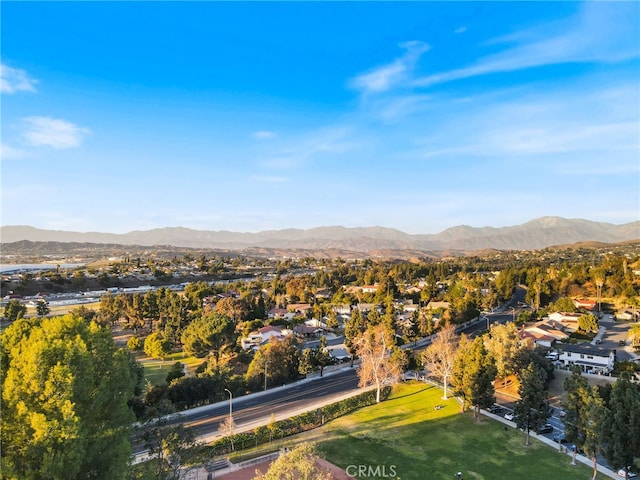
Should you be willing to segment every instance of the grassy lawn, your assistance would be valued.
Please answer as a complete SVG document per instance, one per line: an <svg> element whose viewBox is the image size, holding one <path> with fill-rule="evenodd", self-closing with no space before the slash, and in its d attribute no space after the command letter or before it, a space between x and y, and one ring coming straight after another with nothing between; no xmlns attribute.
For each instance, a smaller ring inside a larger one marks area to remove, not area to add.
<svg viewBox="0 0 640 480"><path fill-rule="evenodd" d="M145 377L148 381L155 385L159 385L165 383L166 377L172 366L176 362L180 362L187 365L188 370L190 374L193 374L198 366L205 361L205 359L188 356L182 352L177 352L171 354L163 361L148 357L143 353L139 354L138 359L144 367Z"/></svg>
<svg viewBox="0 0 640 480"><path fill-rule="evenodd" d="M353 465L386 466L387 475L394 464L397 478L421 480L454 478L456 472L461 471L466 479L504 480L575 479L585 480L591 478L591 469L583 465L571 466L569 457L533 439L529 447L524 447L524 433L510 428L506 432L501 424L486 418L478 425L469 413L459 414L459 406L455 400L442 401L442 390L422 384L406 384L398 387L389 400L336 420L323 427L324 433L314 435L320 450L327 460L343 468ZM435 405L445 405L437 411Z"/></svg>

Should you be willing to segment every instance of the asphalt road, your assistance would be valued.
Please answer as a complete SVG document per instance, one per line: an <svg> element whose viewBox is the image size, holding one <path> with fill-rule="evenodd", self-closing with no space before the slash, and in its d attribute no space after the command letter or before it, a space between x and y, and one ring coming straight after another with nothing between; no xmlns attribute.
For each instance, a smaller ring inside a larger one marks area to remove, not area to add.
<svg viewBox="0 0 640 480"><path fill-rule="evenodd" d="M347 368L346 369L312 379L250 395L234 398L232 402L232 411L233 419L236 425L236 431L246 430L269 423L272 414L278 419L289 417L312 408L319 408L322 404L333 403L347 394L360 392L356 368ZM169 418L168 424L183 424L186 428L195 429L199 438L210 442L219 436L219 426L229 415L229 401L217 403L209 406L189 410ZM140 442L134 442L133 449L134 455L139 455L145 450L144 445Z"/></svg>

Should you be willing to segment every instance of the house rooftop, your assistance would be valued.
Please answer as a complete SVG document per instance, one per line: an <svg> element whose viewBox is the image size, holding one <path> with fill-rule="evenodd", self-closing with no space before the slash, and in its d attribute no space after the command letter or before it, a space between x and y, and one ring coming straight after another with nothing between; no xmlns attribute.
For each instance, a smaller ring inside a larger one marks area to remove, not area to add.
<svg viewBox="0 0 640 480"><path fill-rule="evenodd" d="M571 344L563 346L563 351L573 353L584 354L603 357L608 357L614 349L601 348L590 344L583 343L573 345Z"/></svg>

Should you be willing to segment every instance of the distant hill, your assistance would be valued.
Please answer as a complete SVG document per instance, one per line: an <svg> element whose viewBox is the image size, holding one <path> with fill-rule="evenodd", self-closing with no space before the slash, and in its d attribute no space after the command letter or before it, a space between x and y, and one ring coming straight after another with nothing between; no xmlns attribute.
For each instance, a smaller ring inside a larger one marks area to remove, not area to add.
<svg viewBox="0 0 640 480"><path fill-rule="evenodd" d="M251 248L323 250L327 249L360 252L403 250L422 252L451 250L474 251L485 249L510 250L534 250L552 246L585 242L615 243L640 239L640 221L619 225L579 219L567 219L559 217L541 217L517 226L499 227L473 227L465 225L453 227L436 234L408 234L395 229L381 227L349 228L338 226L313 228L308 230L296 229L273 230L254 233L241 233L226 231L210 231L196 230L180 227L171 227L120 234L44 230L28 226L0 226L0 241L4 244L25 240L37 242L69 242L147 246L168 245L177 247L204 248L235 250Z"/></svg>

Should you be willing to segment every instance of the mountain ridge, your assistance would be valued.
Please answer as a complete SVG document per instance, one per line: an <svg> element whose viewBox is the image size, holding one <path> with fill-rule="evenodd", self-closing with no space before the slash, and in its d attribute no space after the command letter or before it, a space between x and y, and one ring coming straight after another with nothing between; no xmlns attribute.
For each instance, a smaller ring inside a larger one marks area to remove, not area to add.
<svg viewBox="0 0 640 480"><path fill-rule="evenodd" d="M148 230L136 230L121 234L97 232L77 232L41 229L30 226L0 226L0 243L6 244L22 240L37 241L98 243L149 246L169 245L177 247L234 249L253 248L308 249L345 249L364 252L379 250L396 250L439 251L451 249L470 250L492 249L503 250L533 250L558 245L589 241L611 243L640 239L640 220L619 225L582 219L570 219L546 216L537 218L519 225L499 227L474 227L467 225L454 226L435 234L409 234L396 229L378 226L366 227L325 226L306 229L293 228L255 232L234 232L227 230L197 230L184 227L167 227Z"/></svg>

